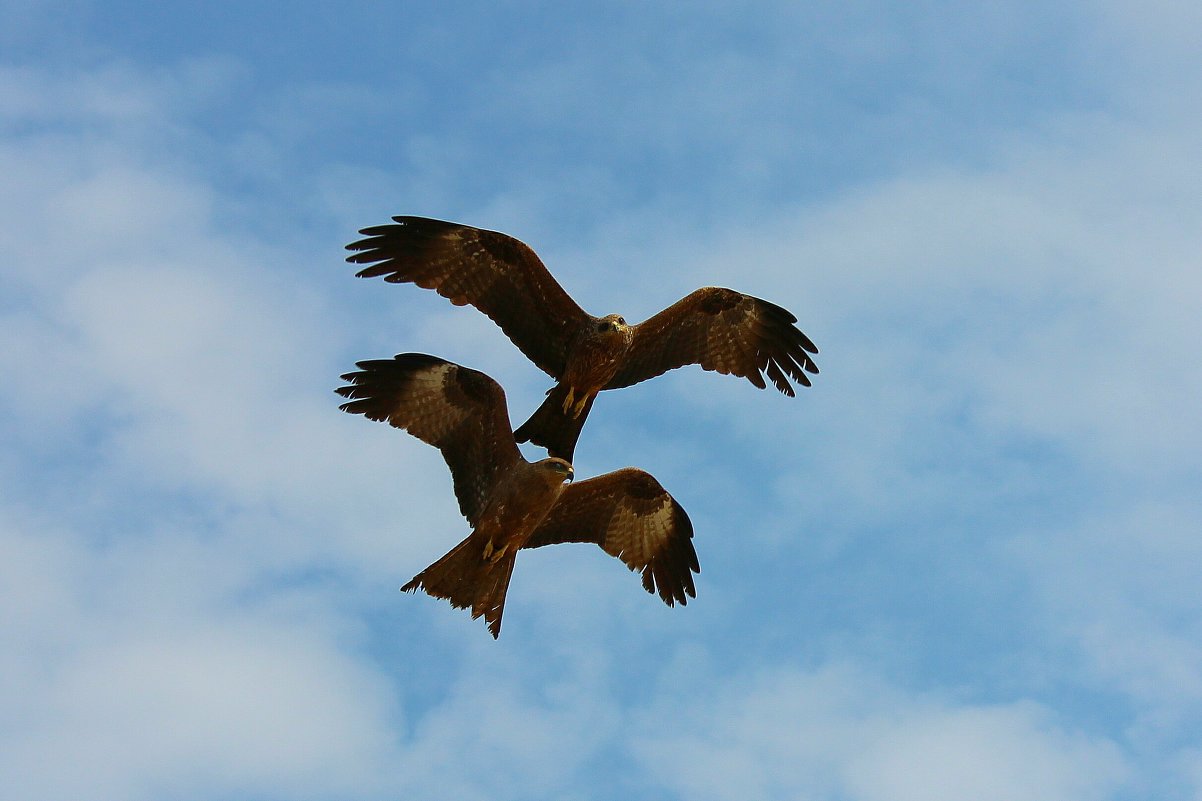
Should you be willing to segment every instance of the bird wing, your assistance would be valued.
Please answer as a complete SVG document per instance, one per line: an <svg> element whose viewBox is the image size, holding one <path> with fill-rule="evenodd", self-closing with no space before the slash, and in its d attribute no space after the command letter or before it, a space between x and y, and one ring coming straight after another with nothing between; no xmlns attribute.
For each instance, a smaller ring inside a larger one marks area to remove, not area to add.
<svg viewBox="0 0 1202 801"><path fill-rule="evenodd" d="M365 238L345 246L353 252L346 261L366 266L356 274L360 277L383 276L387 282L409 282L438 292L456 305L471 304L492 319L530 360L554 378L562 376L572 338L589 317L556 281L532 249L509 235L456 223L411 216L395 216L395 223L361 229Z"/></svg>
<svg viewBox="0 0 1202 801"><path fill-rule="evenodd" d="M514 440L503 390L494 380L482 373L432 356L409 353L386 359L357 362L358 371L340 376L349 385L336 388L337 393L350 400L339 407L344 411L391 424L440 449L450 470L462 514L475 526L496 485L522 457Z"/></svg>
<svg viewBox="0 0 1202 801"><path fill-rule="evenodd" d="M558 501L524 546L530 548L566 542L592 542L622 561L632 570L641 573L644 588L653 594L657 592L666 604L687 604L687 596L696 597L692 573L700 570L692 541L693 527L685 511L654 477L639 469L625 468L565 487Z"/></svg>
<svg viewBox="0 0 1202 801"><path fill-rule="evenodd" d="M810 355L819 352L811 340L794 325L796 318L784 308L760 299L725 288L707 287L698 290L633 328L633 341L622 364L605 389L626 387L688 364L698 364L705 369L746 378L761 389L765 387L764 372L780 392L790 396L796 393L787 378L807 387L812 383L806 373L818 374L818 369Z"/></svg>

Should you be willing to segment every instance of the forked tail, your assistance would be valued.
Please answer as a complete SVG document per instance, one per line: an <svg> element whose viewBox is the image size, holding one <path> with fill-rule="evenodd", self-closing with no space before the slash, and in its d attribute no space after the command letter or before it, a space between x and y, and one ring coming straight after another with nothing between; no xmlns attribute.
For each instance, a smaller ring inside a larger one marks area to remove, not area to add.
<svg viewBox="0 0 1202 801"><path fill-rule="evenodd" d="M557 384L548 392L543 404L513 433L517 442L530 442L547 448L550 455L572 462L574 450L582 428L592 406L595 396L588 400L578 416L574 417L564 412L563 407L568 391L567 385Z"/></svg>
<svg viewBox="0 0 1202 801"><path fill-rule="evenodd" d="M516 548L494 562L484 557L485 538L474 533L402 587L402 591L413 592L419 589L434 597L448 600L454 608L469 608L473 619L483 616L490 632L496 639L499 635L505 599L516 556Z"/></svg>

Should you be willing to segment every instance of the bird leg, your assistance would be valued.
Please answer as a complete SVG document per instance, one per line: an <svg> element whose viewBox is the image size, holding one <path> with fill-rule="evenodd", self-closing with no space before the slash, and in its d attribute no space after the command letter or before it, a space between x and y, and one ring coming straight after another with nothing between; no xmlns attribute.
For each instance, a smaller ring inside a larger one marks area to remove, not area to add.
<svg viewBox="0 0 1202 801"><path fill-rule="evenodd" d="M494 549L491 538L485 546L484 555L485 559L491 564L495 564L503 558L509 549L510 542L506 541L500 548Z"/></svg>
<svg viewBox="0 0 1202 801"><path fill-rule="evenodd" d="M574 419L578 418L592 396L596 394L595 392L584 391L579 395L576 394L576 389L571 385L567 385L567 391L562 406L562 410L564 414Z"/></svg>
<svg viewBox="0 0 1202 801"><path fill-rule="evenodd" d="M590 398L587 393L577 399L571 410L571 417L574 419L579 418L580 414L582 413Z"/></svg>

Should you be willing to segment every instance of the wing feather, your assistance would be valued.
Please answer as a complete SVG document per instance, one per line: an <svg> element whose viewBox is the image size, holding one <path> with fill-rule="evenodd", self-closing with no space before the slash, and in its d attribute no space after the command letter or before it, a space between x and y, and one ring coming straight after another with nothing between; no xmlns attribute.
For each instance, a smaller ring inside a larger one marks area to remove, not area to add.
<svg viewBox="0 0 1202 801"><path fill-rule="evenodd" d="M654 477L636 468L626 468L567 486L550 512L523 547L530 548L568 542L591 542L623 561L632 571L641 572L644 589L653 594L657 593L666 604L687 604L687 597L696 597L692 573L701 571L692 541L693 527L685 511Z"/></svg>
<svg viewBox="0 0 1202 801"><path fill-rule="evenodd" d="M365 266L356 274L360 277L382 277L390 283L410 282L427 289L433 289L456 305L471 304L492 319L530 360L555 379L563 374L571 339L588 318L547 269L532 249L512 236L456 223L411 216L396 216L395 223L365 228L359 232L366 237L345 247L353 252L346 261Z"/></svg>
<svg viewBox="0 0 1202 801"><path fill-rule="evenodd" d="M696 291L635 327L633 342L621 367L605 388L613 389L632 385L684 365L698 364L704 369L745 378L759 388L765 388L764 373L779 391L790 396L796 394L789 380L805 386L812 384L807 374L820 372L810 355L819 351L806 335L795 327L796 318L785 309L769 302L725 288L707 287Z"/></svg>
<svg viewBox="0 0 1202 801"><path fill-rule="evenodd" d="M358 362L359 370L340 376L348 385L337 388L335 392L350 400L339 407L344 411L391 424L440 449L452 474L455 492L462 513L474 527L497 483L521 458L512 431L503 390L494 380L482 373L429 355L409 353L387 359Z"/></svg>

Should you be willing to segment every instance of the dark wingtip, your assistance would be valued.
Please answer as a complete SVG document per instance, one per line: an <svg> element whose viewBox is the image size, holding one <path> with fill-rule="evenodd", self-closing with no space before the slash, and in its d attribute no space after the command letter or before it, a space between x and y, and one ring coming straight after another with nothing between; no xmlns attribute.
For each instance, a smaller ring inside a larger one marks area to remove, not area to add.
<svg viewBox="0 0 1202 801"><path fill-rule="evenodd" d="M420 366L446 365L453 364L446 359L428 354L416 352L406 352L394 356L393 362L400 362L402 365L415 367Z"/></svg>
<svg viewBox="0 0 1202 801"><path fill-rule="evenodd" d="M432 235L442 229L454 227L458 224L418 217L406 216L393 216L394 223L370 226L359 229L358 233L362 238L344 246L346 250L359 251L345 258L348 262L361 263L388 261L391 250L396 246L409 241L415 236L420 237ZM361 251L372 251L365 254Z"/></svg>
<svg viewBox="0 0 1202 801"><path fill-rule="evenodd" d="M383 225L381 226L372 226L359 229L358 232L362 238L344 246L345 250L360 251L371 249L378 246L380 238L396 227L392 225ZM355 257L351 255L348 260Z"/></svg>
<svg viewBox="0 0 1202 801"><path fill-rule="evenodd" d="M770 312L773 316L783 321L790 326L798 321L796 316L782 306L759 298L754 299L761 303L770 310Z"/></svg>
<svg viewBox="0 0 1202 801"><path fill-rule="evenodd" d="M693 574L701 571L693 542L694 532L692 522L681 505L669 495L674 513L674 524L679 530L671 551L663 560L647 566L643 574L643 585L651 594L658 594L665 604L671 607L677 604L686 606L690 597L697 598ZM685 569L676 573L681 565Z"/></svg>
<svg viewBox="0 0 1202 801"><path fill-rule="evenodd" d="M379 405L381 397L404 385L413 373L424 368L452 363L438 357L421 353L402 353L391 359L364 360L355 364L359 371L344 373L340 377L347 385L334 388L334 393L351 400L339 406L340 410L352 414L362 414L372 420L384 420L389 416Z"/></svg>

